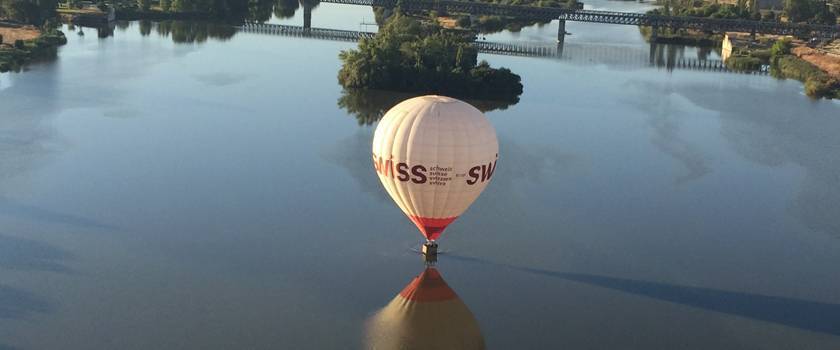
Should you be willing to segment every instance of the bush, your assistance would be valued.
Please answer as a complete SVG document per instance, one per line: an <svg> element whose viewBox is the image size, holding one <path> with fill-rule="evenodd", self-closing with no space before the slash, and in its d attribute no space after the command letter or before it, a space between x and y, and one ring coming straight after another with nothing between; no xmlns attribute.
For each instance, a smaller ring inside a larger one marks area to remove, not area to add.
<svg viewBox="0 0 840 350"><path fill-rule="evenodd" d="M732 56L727 59L725 63L727 68L738 71L750 71L759 70L764 63L760 58L744 55L742 56Z"/></svg>
<svg viewBox="0 0 840 350"><path fill-rule="evenodd" d="M778 78L790 78L805 82L805 92L809 97L818 98L840 98L840 83L812 64L797 57L790 55L775 57L772 67L771 73Z"/></svg>
<svg viewBox="0 0 840 350"><path fill-rule="evenodd" d="M18 49L25 49L25 44L23 40L17 39L14 43L14 47Z"/></svg>
<svg viewBox="0 0 840 350"><path fill-rule="evenodd" d="M3 42L3 37L4 36L0 35L0 44L4 43Z"/></svg>
<svg viewBox="0 0 840 350"><path fill-rule="evenodd" d="M469 28L471 25L471 20L469 16L462 16L460 17L459 17L456 23L459 27L464 28Z"/></svg>
<svg viewBox="0 0 840 350"><path fill-rule="evenodd" d="M770 50L771 57L779 57L785 55L790 54L791 50L791 43L789 39L785 38L777 41L774 43Z"/></svg>
<svg viewBox="0 0 840 350"><path fill-rule="evenodd" d="M759 59L766 64L770 61L772 54L770 50L755 50L749 55L755 58Z"/></svg>
<svg viewBox="0 0 840 350"><path fill-rule="evenodd" d="M813 97L815 98L830 97L834 95L832 88L835 82L828 80L822 80L812 79L806 81L804 85L804 90L807 96Z"/></svg>

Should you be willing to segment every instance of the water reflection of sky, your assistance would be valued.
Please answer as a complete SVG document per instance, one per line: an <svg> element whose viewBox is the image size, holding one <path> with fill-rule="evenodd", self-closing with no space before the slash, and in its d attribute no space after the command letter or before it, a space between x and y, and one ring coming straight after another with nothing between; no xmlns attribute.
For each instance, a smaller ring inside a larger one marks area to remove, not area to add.
<svg viewBox="0 0 840 350"><path fill-rule="evenodd" d="M337 52L354 44L238 33L229 39L175 44L170 36L143 35L135 22L105 38L70 35L56 62L33 66L28 73L0 75L0 100L11 113L0 116L0 251L0 327L0 344L22 348L250 348L343 349L360 345L364 322L423 267L410 249L421 237L383 192L369 166L371 126L360 125L356 117L337 105L343 94L336 82ZM696 348L837 348L838 332L826 326L837 322L838 282L834 267L840 256L837 221L830 210L840 204L834 116L840 115L837 102L811 101L801 95L801 83L766 77L677 70L668 73L649 68L627 69L482 54L491 64L507 66L522 76L525 90L520 103L487 113L500 135L500 162L494 181L471 209L446 232L440 266L448 282L475 315L489 348L677 348L689 344ZM637 35L633 26L605 28Z"/></svg>

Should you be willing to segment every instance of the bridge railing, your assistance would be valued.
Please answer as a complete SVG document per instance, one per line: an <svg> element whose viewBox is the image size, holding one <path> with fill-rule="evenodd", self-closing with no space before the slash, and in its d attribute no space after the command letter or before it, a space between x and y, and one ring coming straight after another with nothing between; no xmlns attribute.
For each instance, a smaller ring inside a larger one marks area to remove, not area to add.
<svg viewBox="0 0 840 350"><path fill-rule="evenodd" d="M669 69L681 69L756 74L766 74L766 71L754 72L741 72L729 70L721 60L705 60L681 57L660 57L636 50L629 50L625 47L583 47L579 45L557 45L550 46L533 43L502 43L483 41L477 41L472 44L482 53L490 54L555 59L572 62L584 62L588 64L594 62L607 62L611 65L634 67L646 66ZM273 24L247 23L239 27L241 31L264 34L338 41L357 41L362 38L375 36L377 33L346 30L319 28L308 28L297 26Z"/></svg>

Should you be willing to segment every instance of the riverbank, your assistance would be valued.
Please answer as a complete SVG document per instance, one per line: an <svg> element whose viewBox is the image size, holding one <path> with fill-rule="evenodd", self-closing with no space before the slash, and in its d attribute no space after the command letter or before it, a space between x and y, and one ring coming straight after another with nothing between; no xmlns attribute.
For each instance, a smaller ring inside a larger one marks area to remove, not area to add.
<svg viewBox="0 0 840 350"><path fill-rule="evenodd" d="M492 15L481 15L475 16L463 13L443 13L435 11L409 11L407 14L422 18L427 18L437 22L441 26L452 29L468 30L484 34L496 33L506 30L513 32L519 32L525 27L550 23L553 19L549 18L543 19L521 18ZM478 2L494 4L539 7L583 9L583 3L573 0L478 0ZM381 14L385 11L381 9L376 22L383 25L386 17Z"/></svg>
<svg viewBox="0 0 840 350"><path fill-rule="evenodd" d="M804 83L804 90L807 96L814 98L840 99L840 57L834 55L830 52L809 47L803 42L784 37L766 38L756 41L740 39L734 36L727 35L723 47L725 63L729 69L740 71L753 71L768 68L774 77L782 79L795 79Z"/></svg>
<svg viewBox="0 0 840 350"><path fill-rule="evenodd" d="M792 49L792 54L816 66L825 72L830 76L836 79L840 80L840 40L835 40L812 48L801 43Z"/></svg>
<svg viewBox="0 0 840 350"><path fill-rule="evenodd" d="M840 99L840 80L832 77L818 67L803 59L794 55L785 55L775 60L771 66L771 73L776 77L785 79L789 78L798 80L803 82L806 95L813 98L817 98Z"/></svg>
<svg viewBox="0 0 840 350"><path fill-rule="evenodd" d="M0 73L10 71L18 71L25 65L34 61L55 57L58 46L66 44L67 40L62 31L55 30L48 32L43 32L35 27L31 26L23 26L15 27L1 26L0 31L2 38L0 41Z"/></svg>

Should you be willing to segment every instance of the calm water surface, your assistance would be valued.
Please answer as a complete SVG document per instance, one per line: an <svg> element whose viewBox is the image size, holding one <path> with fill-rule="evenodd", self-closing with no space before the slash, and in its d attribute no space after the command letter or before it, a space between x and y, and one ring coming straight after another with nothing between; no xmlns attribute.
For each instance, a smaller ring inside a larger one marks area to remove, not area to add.
<svg viewBox="0 0 840 350"><path fill-rule="evenodd" d="M0 349L349 349L362 347L368 321L425 268L413 249L422 237L383 191L368 159L375 115L402 95L345 96L337 83L338 52L356 44L294 38L135 22L119 26L111 37L99 39L91 28L84 37L70 32L57 60L31 66L27 72L0 76ZM482 196L443 236L439 272L475 316L489 349L840 349L840 137L840 103L805 98L801 83L762 76L648 67L645 63L589 53L625 49L633 57L647 58L648 48L635 27L569 23L567 43L575 59L563 60L481 55L493 65L508 67L522 76L525 90L519 103L487 112L501 139L498 174ZM323 4L313 12L314 26L359 30L360 21L373 22L371 9ZM557 23L487 36L487 40L552 43ZM591 8L644 11L646 4L594 1ZM716 58L714 53L671 47L669 55ZM299 14L277 22L301 24Z"/></svg>

